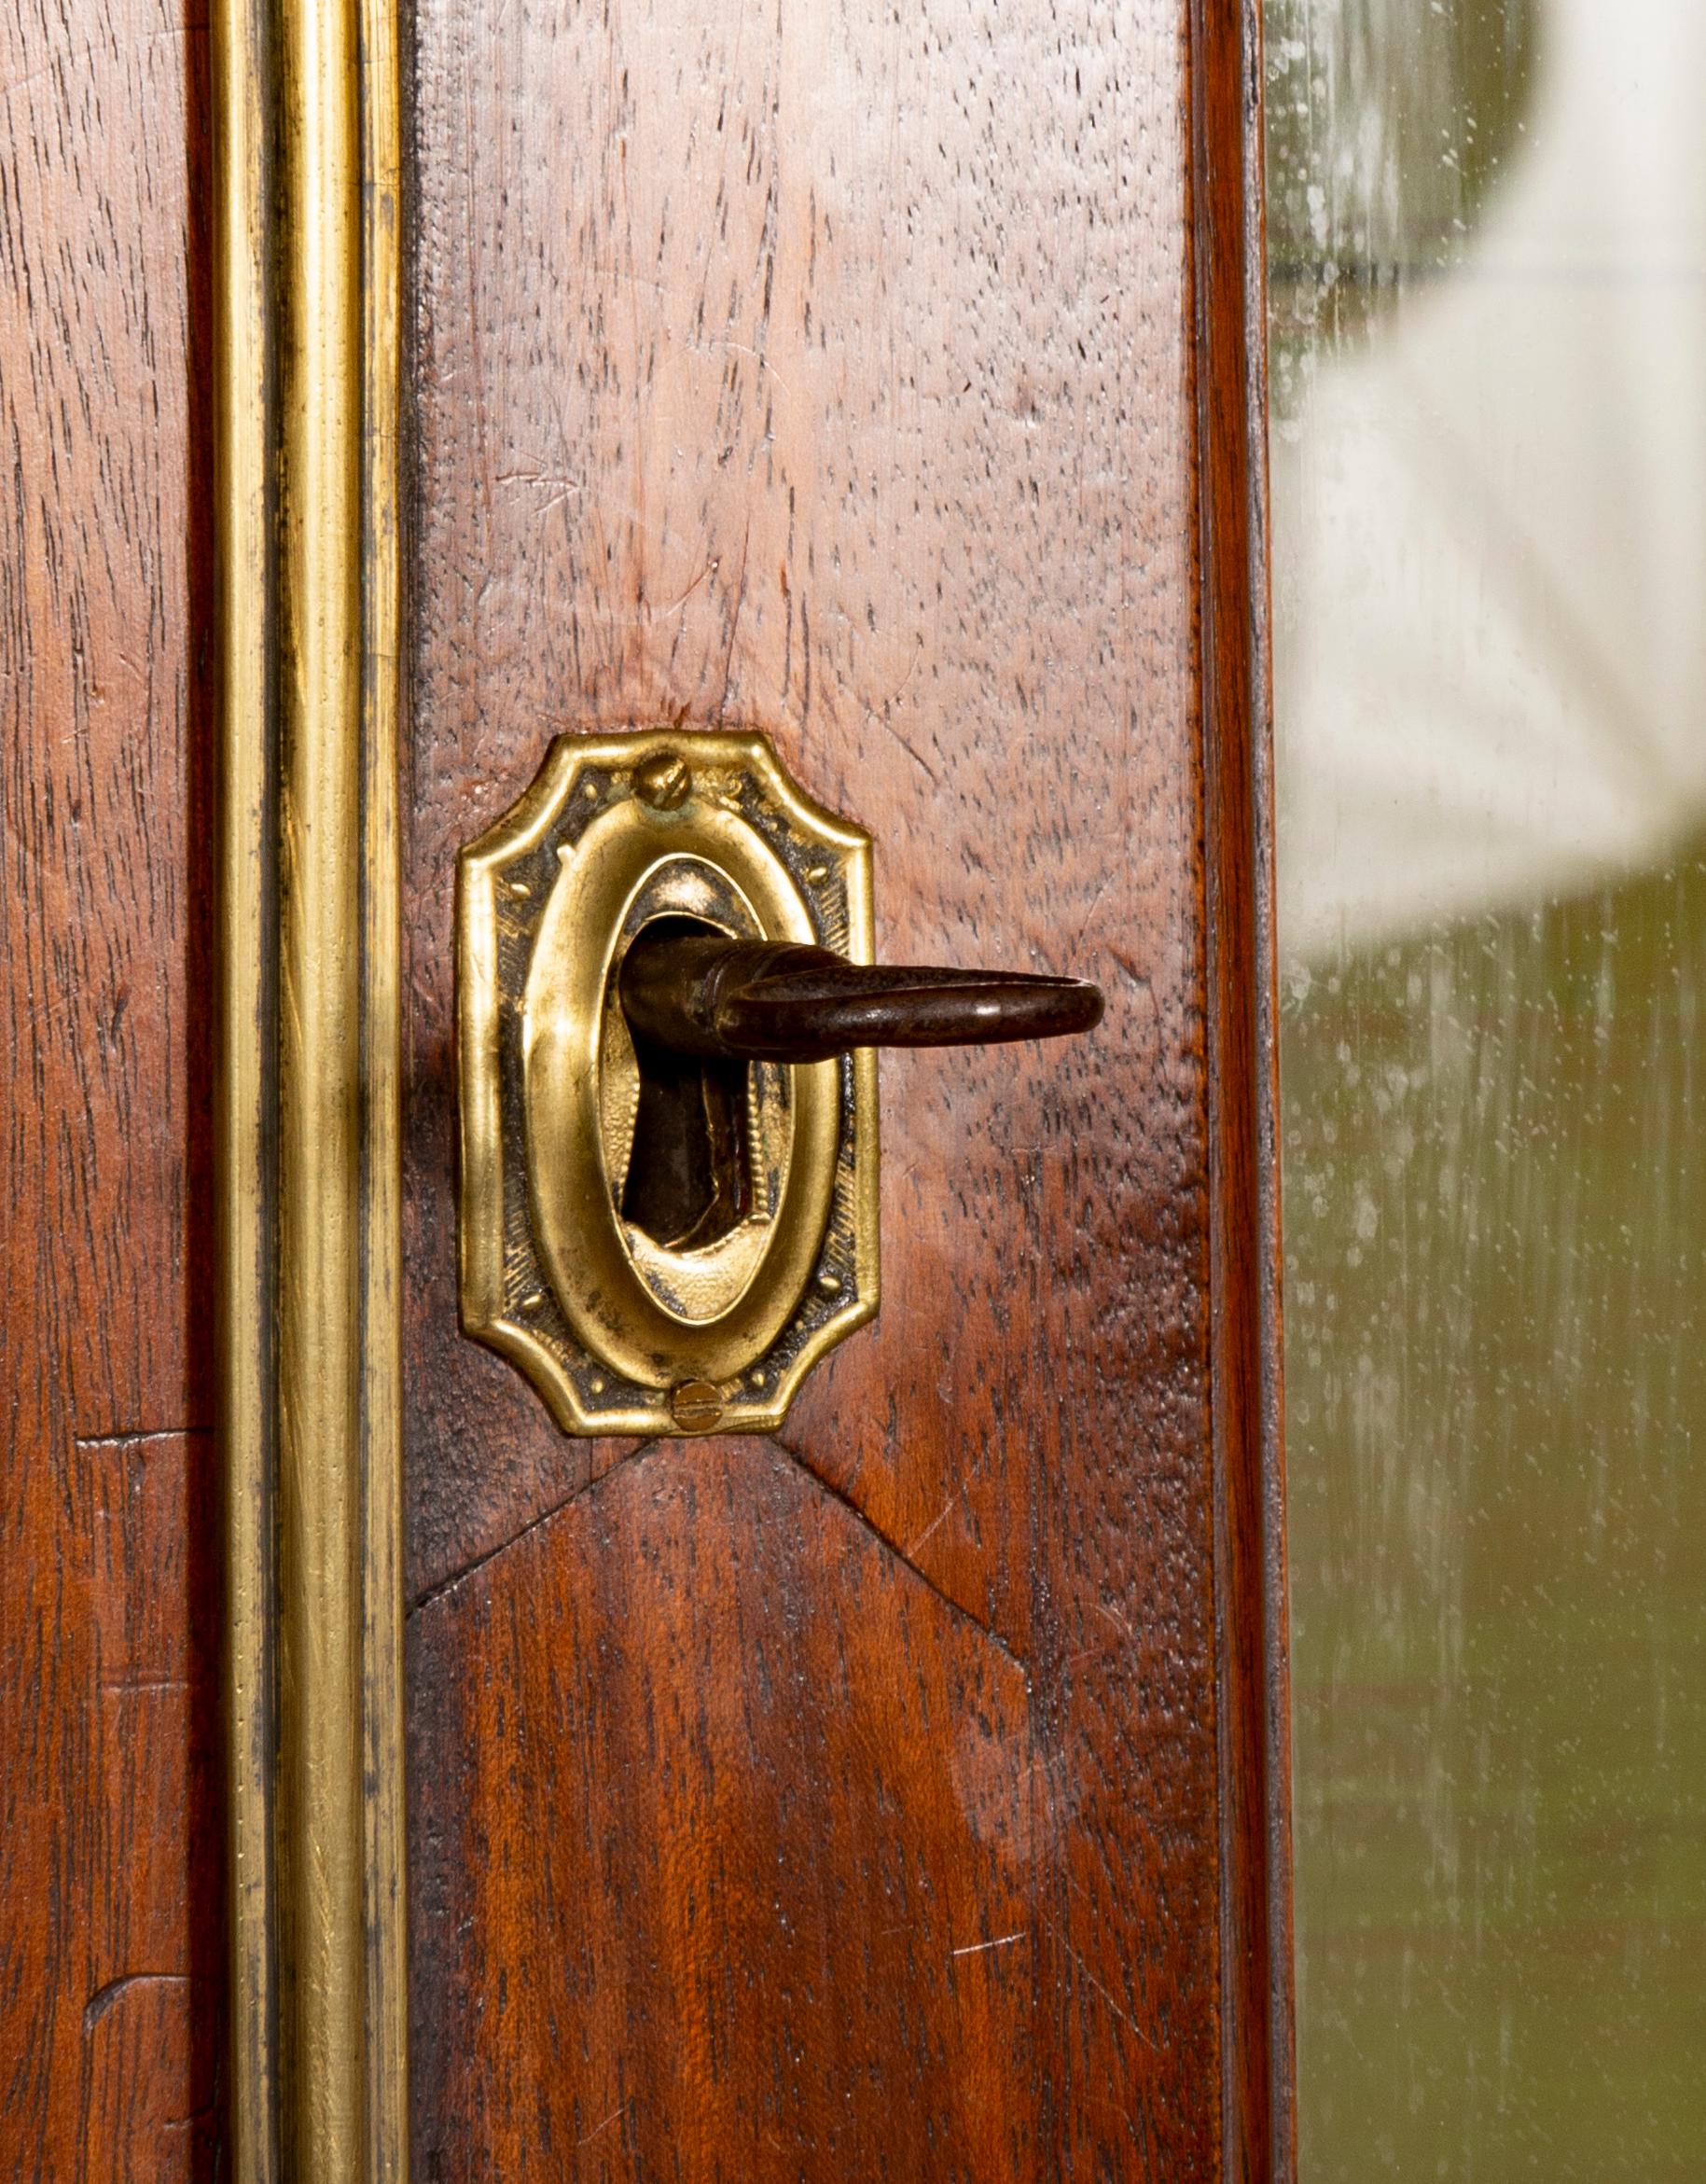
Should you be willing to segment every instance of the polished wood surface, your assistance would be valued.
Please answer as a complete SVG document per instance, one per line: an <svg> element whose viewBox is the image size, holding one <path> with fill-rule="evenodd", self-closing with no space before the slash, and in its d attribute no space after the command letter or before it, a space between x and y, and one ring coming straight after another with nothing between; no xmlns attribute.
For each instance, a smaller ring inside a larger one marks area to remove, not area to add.
<svg viewBox="0 0 1706 2184"><path fill-rule="evenodd" d="M143 0L108 0L66 21L50 9L11 10L0 36L7 152L0 240L9 307L0 327L0 415L7 486L0 580L0 1025L7 1088L0 1248L0 1404L4 1409L5 1570L0 1607L0 2177L179 2178L216 2174L218 2043L223 2018L222 1836L217 1787L217 1502L208 1359L209 592L206 51L199 17Z"/></svg>
<svg viewBox="0 0 1706 2184"><path fill-rule="evenodd" d="M421 2135L424 2171L492 2177L646 2173L666 2155L679 2176L760 2177L810 2148L824 2175L1030 2175L1038 2156L1032 2005L1036 1965L1029 1885L1033 1814L1027 1679L1023 1664L921 1580L798 1464L770 1443L734 1440L659 1447L506 1552L501 1585L456 1587L422 1624L414 1658L420 1748L456 1754L456 1770L421 1771L414 1818L423 1878L418 2069L457 2127ZM461 1919L471 1922L463 1947L442 1947Z"/></svg>
<svg viewBox="0 0 1706 2184"><path fill-rule="evenodd" d="M406 767L408 1471L416 2160L426 2177L1178 2178L1269 2175L1277 2159L1269 1822L1273 1591L1263 1500L1271 1274L1264 1212L1257 771L1223 752L1259 717L1258 547L1242 350L1248 26L1237 7L1048 0L751 10L728 0L531 12L487 0L423 0L416 29L413 638ZM761 729L807 788L876 836L880 954L891 960L1000 963L1100 981L1108 1013L1083 1041L883 1057L882 1315L818 1370L772 1442L589 1443L562 1439L524 1383L455 1328L451 891L454 852L514 800L554 731L679 720Z"/></svg>

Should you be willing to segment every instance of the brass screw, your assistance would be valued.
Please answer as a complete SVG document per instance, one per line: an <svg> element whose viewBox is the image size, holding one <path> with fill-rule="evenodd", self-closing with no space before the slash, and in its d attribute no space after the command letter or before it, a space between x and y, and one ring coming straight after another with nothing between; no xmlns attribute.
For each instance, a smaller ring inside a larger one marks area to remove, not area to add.
<svg viewBox="0 0 1706 2184"><path fill-rule="evenodd" d="M675 753L660 751L636 769L633 779L634 793L644 803L658 811L673 811L684 803L692 791L692 773L685 759Z"/></svg>
<svg viewBox="0 0 1706 2184"><path fill-rule="evenodd" d="M722 1418L724 1407L722 1394L715 1384L704 1381L686 1381L675 1384L671 1393L671 1411L675 1424L685 1432L704 1432L714 1428Z"/></svg>

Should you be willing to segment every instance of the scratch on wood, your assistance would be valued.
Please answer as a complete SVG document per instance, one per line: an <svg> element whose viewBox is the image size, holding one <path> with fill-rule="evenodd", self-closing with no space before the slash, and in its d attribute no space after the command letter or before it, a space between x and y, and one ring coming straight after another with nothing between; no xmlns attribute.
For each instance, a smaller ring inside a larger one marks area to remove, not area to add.
<svg viewBox="0 0 1706 2184"><path fill-rule="evenodd" d="M156 1972L141 1972L123 1975L105 1983L91 1996L83 2013L84 2036L89 2036L101 2020L125 1994L138 1987L156 1985L183 1985L188 1983L188 1974Z"/></svg>
<svg viewBox="0 0 1706 2184"><path fill-rule="evenodd" d="M975 1944L964 1945L950 1952L950 1959L956 1959L1011 1945L1026 1938L1027 1929L1019 1929L1011 1933Z"/></svg>

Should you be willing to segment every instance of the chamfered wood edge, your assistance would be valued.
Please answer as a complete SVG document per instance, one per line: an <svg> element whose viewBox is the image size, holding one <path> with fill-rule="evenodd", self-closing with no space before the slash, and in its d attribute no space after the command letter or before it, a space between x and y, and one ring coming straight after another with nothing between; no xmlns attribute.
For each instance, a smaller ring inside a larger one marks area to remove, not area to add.
<svg viewBox="0 0 1706 2184"><path fill-rule="evenodd" d="M399 926L396 789L399 57L395 0L218 0L213 21L216 150L216 639L220 659L220 1050L216 1081L220 1418L226 1477L227 1711L231 1887L230 2113L233 2172L243 2184L275 2184L284 2175L367 2184L406 2176L400 1556Z"/></svg>
<svg viewBox="0 0 1706 2184"><path fill-rule="evenodd" d="M1221 1848L1224 2175L1241 2184L1283 2184L1295 2176L1289 1699L1283 1529L1272 764L1267 492L1267 409L1260 0L1189 0L1190 211L1199 525L1199 644L1202 736L1209 1126L1208 1268Z"/></svg>

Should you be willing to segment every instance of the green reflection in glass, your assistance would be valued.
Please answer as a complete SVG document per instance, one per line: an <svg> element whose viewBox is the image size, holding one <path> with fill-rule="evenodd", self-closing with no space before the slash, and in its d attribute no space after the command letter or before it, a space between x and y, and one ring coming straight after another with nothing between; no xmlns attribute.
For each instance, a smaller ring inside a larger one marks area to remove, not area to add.
<svg viewBox="0 0 1706 2184"><path fill-rule="evenodd" d="M1265 11L1265 100L1270 317L1275 346L1275 400L1286 406L1298 352L1363 335L1412 283L1436 281L1460 262L1490 195L1521 154L1537 73L1540 27L1536 0L1269 0Z"/></svg>
<svg viewBox="0 0 1706 2184"><path fill-rule="evenodd" d="M1290 1536L1294 1614L1302 2180L1408 2177L1692 2178L1706 2174L1706 861L1689 857L1670 873L1534 913L1507 914L1347 955L1331 973L1292 967L1283 1003Z"/></svg>

